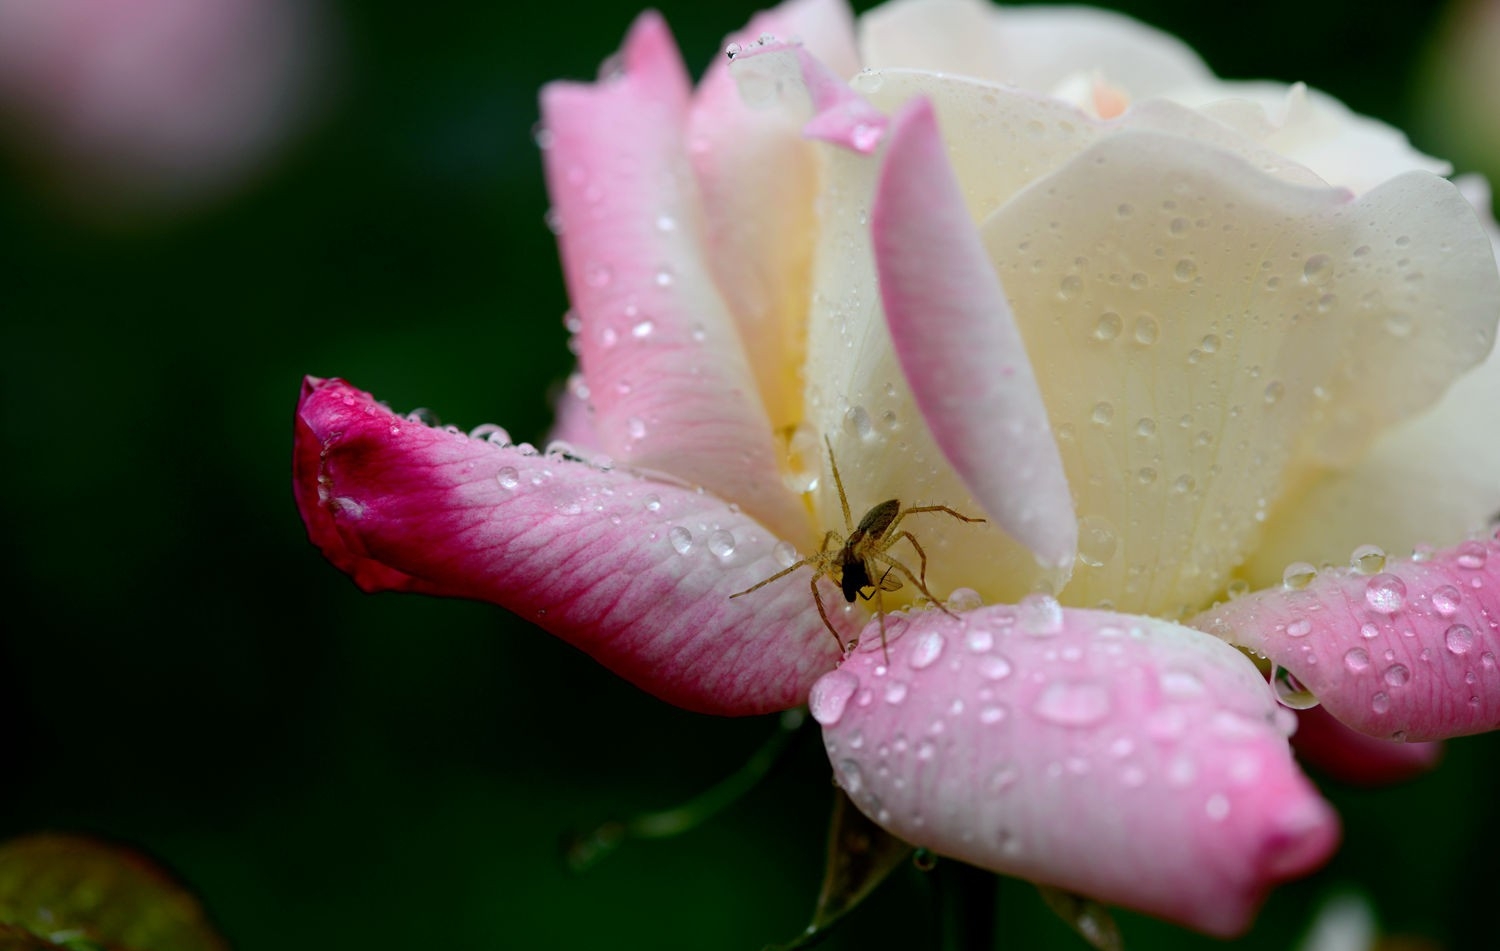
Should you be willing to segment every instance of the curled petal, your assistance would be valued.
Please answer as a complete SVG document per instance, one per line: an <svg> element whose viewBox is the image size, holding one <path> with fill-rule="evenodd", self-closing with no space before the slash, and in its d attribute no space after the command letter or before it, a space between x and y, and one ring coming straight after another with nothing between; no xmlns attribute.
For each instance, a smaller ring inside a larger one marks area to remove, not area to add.
<svg viewBox="0 0 1500 951"><path fill-rule="evenodd" d="M1050 598L1033 597L1014 607L987 607L953 618L934 611L887 619L890 665L877 646L860 650L815 685L810 699L839 782L859 807L887 829L915 844L991 869L1159 915L1216 935L1243 931L1271 884L1310 871L1328 857L1337 839L1337 818L1296 768L1281 728L1284 718L1252 663L1227 646L1168 622L1095 611L1063 610Z"/></svg>
<svg viewBox="0 0 1500 951"><path fill-rule="evenodd" d="M872 212L873 242L881 295L894 347L916 400L943 453L1002 528L1029 547L1046 565L1070 567L1077 549L1077 525L1059 453L1026 351L1005 296L966 210L943 146L931 105L919 99L896 117Z"/></svg>
<svg viewBox="0 0 1500 951"><path fill-rule="evenodd" d="M1292 738L1292 746L1298 757L1336 780L1360 786L1380 786L1408 781L1432 770L1441 759L1444 745L1440 742L1396 742L1369 736L1350 730L1320 706L1298 711L1298 727Z"/></svg>
<svg viewBox="0 0 1500 951"><path fill-rule="evenodd" d="M708 494L559 455L547 455L433 428L397 415L342 381L308 379L297 412L294 457L295 494L310 537L326 556L367 591L398 590L485 600L504 606L573 644L647 692L689 709L724 714L753 714L799 705L816 676L834 665L839 650L813 608L804 574L734 601L728 596L780 571L775 536L728 504ZM836 591L825 581L824 602L835 605Z"/></svg>
<svg viewBox="0 0 1500 951"><path fill-rule="evenodd" d="M1267 589L1221 605L1191 621L1194 626L1263 654L1295 676L1333 716L1362 734L1415 742L1500 729L1500 537L1487 537L1417 559L1386 562L1374 574L1341 568L1322 572L1302 589Z"/></svg>
<svg viewBox="0 0 1500 951"><path fill-rule="evenodd" d="M785 538L802 538L810 534L805 513L783 482L775 439L737 332L705 262L698 199L683 140L690 85L669 32L658 14L646 13L635 22L621 55L621 72L595 84L553 83L542 92L542 110L550 145L544 152L549 190L561 221L560 247L570 298L579 319L578 353L595 411L593 425L605 450L617 459L639 467L668 471L734 501Z"/></svg>
<svg viewBox="0 0 1500 951"><path fill-rule="evenodd" d="M886 116L857 93L826 65L799 43L776 40L755 44L739 56L731 67L742 94L749 101L759 101L792 89L801 89L812 112L812 117L802 129L808 138L839 146L861 154L871 154L879 147L887 122Z"/></svg>

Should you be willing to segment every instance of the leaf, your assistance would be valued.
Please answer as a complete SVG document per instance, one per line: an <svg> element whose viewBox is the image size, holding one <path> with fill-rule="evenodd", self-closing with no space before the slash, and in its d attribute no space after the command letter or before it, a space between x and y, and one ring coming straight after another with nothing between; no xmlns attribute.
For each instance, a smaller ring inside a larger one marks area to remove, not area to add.
<svg viewBox="0 0 1500 951"><path fill-rule="evenodd" d="M855 807L842 790L837 790L831 821L824 880L812 920L802 934L788 943L769 947L766 951L798 951L812 946L824 939L832 926L866 897L914 852L913 846L887 832L867 818Z"/></svg>
<svg viewBox="0 0 1500 951"><path fill-rule="evenodd" d="M58 834L35 834L0 843L0 951L38 951L100 949L111 951L228 951L228 945L208 921L201 904L189 890L141 853L91 838Z"/></svg>

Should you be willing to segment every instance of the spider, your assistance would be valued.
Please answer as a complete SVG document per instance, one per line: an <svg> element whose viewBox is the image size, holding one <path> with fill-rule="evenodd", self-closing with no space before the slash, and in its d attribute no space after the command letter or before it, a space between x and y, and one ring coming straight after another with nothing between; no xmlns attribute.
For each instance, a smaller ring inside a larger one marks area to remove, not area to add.
<svg viewBox="0 0 1500 951"><path fill-rule="evenodd" d="M847 654L858 642L845 644L832 624L821 598L817 582L822 577L833 579L839 584L847 602L876 599L876 611L881 627L882 651L886 650L882 593L902 588L901 577L892 577L892 571L911 582L926 599L948 615L953 615L925 585L926 552L908 530L896 531L905 516L939 511L967 523L983 523L985 519L966 516L944 505L930 505L902 508L899 499L889 499L874 506L854 525L846 495L829 440L825 436L825 442L848 536L841 536L837 530L828 530L817 552L787 567L747 589L730 595L730 599L749 594L805 566L813 567L810 586L820 616L842 651ZM920 566L916 574L888 552L901 539L907 540L919 556Z"/></svg>

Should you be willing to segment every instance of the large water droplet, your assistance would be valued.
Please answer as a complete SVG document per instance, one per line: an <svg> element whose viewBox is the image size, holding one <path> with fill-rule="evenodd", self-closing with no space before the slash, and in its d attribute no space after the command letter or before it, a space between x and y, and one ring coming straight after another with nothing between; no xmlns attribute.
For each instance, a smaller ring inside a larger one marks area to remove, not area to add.
<svg viewBox="0 0 1500 951"><path fill-rule="evenodd" d="M1136 318L1133 328L1133 336L1136 343L1146 347L1155 343L1159 335L1159 327L1156 319L1151 314L1141 314Z"/></svg>
<svg viewBox="0 0 1500 951"><path fill-rule="evenodd" d="M1404 605L1407 591L1406 585L1399 577L1389 574L1380 574L1373 577L1366 586L1365 599L1371 609L1383 614L1393 614L1401 610Z"/></svg>
<svg viewBox="0 0 1500 951"><path fill-rule="evenodd" d="M1386 560L1386 554L1383 549L1375 545L1361 545L1353 550L1350 557L1350 566L1360 574L1371 575L1378 573L1384 568Z"/></svg>
<svg viewBox="0 0 1500 951"><path fill-rule="evenodd" d="M1476 540L1471 540L1465 542L1458 547L1456 555L1455 562L1458 566L1467 569L1479 569L1484 567L1488 554L1484 543Z"/></svg>
<svg viewBox="0 0 1500 951"><path fill-rule="evenodd" d="M1299 710L1315 707L1319 702L1309 689L1305 686L1286 668L1277 665L1273 667L1271 681L1277 700L1286 707Z"/></svg>
<svg viewBox="0 0 1500 951"><path fill-rule="evenodd" d="M693 538L691 532L683 526L675 526L668 532L668 539L671 545L679 554L686 555L693 549Z"/></svg>
<svg viewBox="0 0 1500 951"><path fill-rule="evenodd" d="M990 654L981 658L978 662L978 670L984 678L994 681L1002 680L1010 675L1012 671L1012 665L1005 657L998 654Z"/></svg>
<svg viewBox="0 0 1500 951"><path fill-rule="evenodd" d="M867 410L862 405L856 405L846 411L843 418L843 427L845 432L863 441L868 441L874 438L875 432L871 418Z"/></svg>
<svg viewBox="0 0 1500 951"><path fill-rule="evenodd" d="M1473 630L1465 624L1453 624L1445 631L1445 645L1448 651L1456 655L1466 654L1472 647L1475 637Z"/></svg>
<svg viewBox="0 0 1500 951"><path fill-rule="evenodd" d="M1305 261L1303 272L1303 280L1308 283L1318 285L1326 284L1331 278L1333 271L1332 262L1329 256L1325 254L1314 254Z"/></svg>
<svg viewBox="0 0 1500 951"><path fill-rule="evenodd" d="M952 611L960 613L975 610L983 605L982 596L972 588L961 587L953 590L944 602L944 606Z"/></svg>
<svg viewBox="0 0 1500 951"><path fill-rule="evenodd" d="M1055 634L1062 629L1064 621L1063 611L1057 599L1047 594L1033 593L1023 597L1017 606L1017 616L1021 629L1027 633L1042 636Z"/></svg>
<svg viewBox="0 0 1500 951"><path fill-rule="evenodd" d="M941 655L946 644L945 638L939 633L935 631L927 631L918 638L908 657L908 663L914 669L924 669L932 665Z"/></svg>
<svg viewBox="0 0 1500 951"><path fill-rule="evenodd" d="M845 759L838 764L837 777L840 787L851 796L858 795L864 784L862 772L857 762Z"/></svg>
<svg viewBox="0 0 1500 951"><path fill-rule="evenodd" d="M1285 629L1286 634L1290 637L1297 638L1303 637L1312 632L1312 625L1311 621L1305 618L1297 618L1288 622Z"/></svg>
<svg viewBox="0 0 1500 951"><path fill-rule="evenodd" d="M887 685L885 693L885 698L886 702L893 705L897 705L901 703L905 700L908 693L908 685L902 681L894 680Z"/></svg>
<svg viewBox="0 0 1500 951"><path fill-rule="evenodd" d="M1283 587L1289 590L1303 590L1314 580L1317 574L1317 569L1311 564L1304 562L1293 562L1284 569L1283 576Z"/></svg>
<svg viewBox="0 0 1500 951"><path fill-rule="evenodd" d="M736 547L736 539L730 531L722 529L717 529L708 535L707 544L710 551L716 556L725 560L734 554Z"/></svg>
<svg viewBox="0 0 1500 951"><path fill-rule="evenodd" d="M1343 658L1346 669L1353 673L1360 673L1369 667L1370 663L1369 655L1364 649L1356 647L1347 651Z"/></svg>
<svg viewBox="0 0 1500 951"><path fill-rule="evenodd" d="M1409 682L1410 678L1410 672L1408 668L1400 664L1396 664L1386 669L1384 673L1384 679L1386 683L1392 686L1402 686Z"/></svg>
<svg viewBox="0 0 1500 951"><path fill-rule="evenodd" d="M1098 684L1086 682L1054 682L1040 694L1033 708L1034 713L1040 718L1059 725L1080 727L1094 724L1103 720L1110 713L1111 703L1108 691Z"/></svg>
<svg viewBox="0 0 1500 951"><path fill-rule="evenodd" d="M1123 328L1123 320L1117 313L1110 311L1102 314L1097 321L1093 334L1095 338L1101 341L1109 341L1118 337Z"/></svg>
<svg viewBox="0 0 1500 951"><path fill-rule="evenodd" d="M841 670L836 670L822 676L814 685L809 695L809 709L815 720L824 727L834 726L840 721L849 700L853 695L858 686L858 678L851 673Z"/></svg>
<svg viewBox="0 0 1500 951"><path fill-rule="evenodd" d="M504 488L509 489L513 489L517 487L519 483L519 473L514 467L506 466L499 470L496 477L499 484Z"/></svg>
<svg viewBox="0 0 1500 951"><path fill-rule="evenodd" d="M1434 590L1431 596L1431 602L1434 609L1439 616L1446 618L1451 617L1457 613L1461 604L1462 596L1458 589L1449 585L1443 585Z"/></svg>

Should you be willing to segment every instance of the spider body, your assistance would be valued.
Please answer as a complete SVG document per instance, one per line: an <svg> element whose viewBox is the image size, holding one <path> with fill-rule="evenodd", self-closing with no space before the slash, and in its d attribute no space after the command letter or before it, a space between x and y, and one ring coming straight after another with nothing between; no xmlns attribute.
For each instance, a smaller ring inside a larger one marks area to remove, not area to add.
<svg viewBox="0 0 1500 951"><path fill-rule="evenodd" d="M832 471L840 502L847 536L831 529L826 533L819 551L789 566L745 590L729 596L735 598L748 594L805 566L813 568L810 586L820 616L842 651L846 653L856 645L845 644L829 618L818 587L818 579L826 577L837 581L847 602L875 599L881 626L882 650L885 646L884 615L882 592L899 590L904 576L929 602L951 615L925 584L926 553L911 532L897 529L905 516L938 511L968 523L981 523L985 519L966 516L946 506L932 505L903 508L899 499L889 499L869 509L856 526L853 522L845 491L830 444L825 436ZM919 569L915 572L890 554L890 549L904 538L919 556Z"/></svg>

